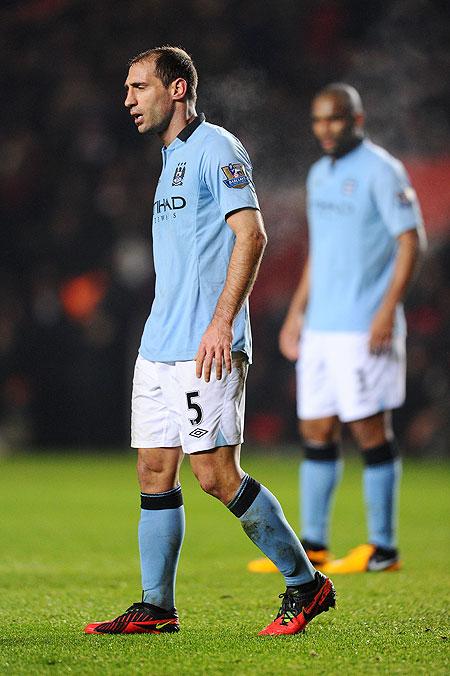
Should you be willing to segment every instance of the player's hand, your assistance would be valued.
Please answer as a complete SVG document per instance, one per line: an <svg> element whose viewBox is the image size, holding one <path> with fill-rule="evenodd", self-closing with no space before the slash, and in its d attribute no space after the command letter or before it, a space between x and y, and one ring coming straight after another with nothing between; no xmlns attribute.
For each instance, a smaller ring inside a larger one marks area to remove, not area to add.
<svg viewBox="0 0 450 676"><path fill-rule="evenodd" d="M211 374L212 366L214 363L216 376L219 381L222 377L223 363L228 373L231 373L232 365L231 351L233 336L231 324L223 320L213 319L203 335L195 358L196 364L196 374L198 378L204 377L205 382L209 382Z"/></svg>
<svg viewBox="0 0 450 676"><path fill-rule="evenodd" d="M395 315L395 311L394 311L381 307L373 319L370 331L369 347L371 354L378 355L388 352L391 348Z"/></svg>
<svg viewBox="0 0 450 676"><path fill-rule="evenodd" d="M290 361L296 361L299 356L299 342L303 321L303 317L299 315L290 316L288 315L279 333L279 348L282 355Z"/></svg>

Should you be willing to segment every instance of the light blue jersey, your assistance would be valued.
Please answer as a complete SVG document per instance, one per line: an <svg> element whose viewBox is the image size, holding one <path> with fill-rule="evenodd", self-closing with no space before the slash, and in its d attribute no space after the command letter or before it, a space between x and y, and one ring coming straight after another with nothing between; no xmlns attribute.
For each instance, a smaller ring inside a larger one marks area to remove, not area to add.
<svg viewBox="0 0 450 676"><path fill-rule="evenodd" d="M202 336L210 322L225 281L230 258L236 237L224 218L232 212L244 208L259 208L252 178L252 168L248 154L238 139L224 129L204 121L205 117L201 115L188 124L170 145L162 149L163 167L156 191L153 208L153 249L156 278L155 296L149 317L145 325L139 353L147 360L162 362L192 360L196 355ZM247 300L235 319L233 326L233 351L243 351L251 359L251 335Z"/></svg>
<svg viewBox="0 0 450 676"><path fill-rule="evenodd" d="M327 157L322 158L312 166L307 179L307 205L310 239L310 279L308 304L306 314L306 327L319 331L367 331L391 281L398 243L396 239L401 233L422 226L422 219L418 202L403 165L384 150L365 139L356 148L337 160ZM398 305L395 331L405 332L403 308Z"/></svg>

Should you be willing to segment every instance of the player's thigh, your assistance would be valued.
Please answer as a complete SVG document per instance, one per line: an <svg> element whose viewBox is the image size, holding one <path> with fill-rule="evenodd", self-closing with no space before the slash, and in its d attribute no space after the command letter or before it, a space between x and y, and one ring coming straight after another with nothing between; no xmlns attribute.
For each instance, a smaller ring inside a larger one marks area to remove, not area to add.
<svg viewBox="0 0 450 676"><path fill-rule="evenodd" d="M146 360L138 355L136 362L133 380L131 415L131 447L136 448L148 449L167 448L178 448L181 444L178 427L177 413L173 408L170 400L165 392L166 384L171 379L171 371L175 368L174 364L168 364L150 361Z"/></svg>
<svg viewBox="0 0 450 676"><path fill-rule="evenodd" d="M173 388L174 404L177 409L179 421L179 429L183 451L189 454L225 446L236 446L242 444L245 406L245 386L248 367L248 362L244 355L238 355L233 357L231 374L223 373L221 380L217 380L213 371L209 383L196 377L196 361L178 362L175 377L172 384Z"/></svg>
<svg viewBox="0 0 450 676"><path fill-rule="evenodd" d="M353 437L360 448L363 449L373 448L383 444L393 436L391 420L392 416L390 411L383 411L363 419L349 422L349 427Z"/></svg>
<svg viewBox="0 0 450 676"><path fill-rule="evenodd" d="M405 342L403 337L399 336L395 337L390 351L379 355L371 354L369 347L369 334L365 333L341 334L339 345L339 357L334 360L332 364L337 391L338 414L341 421L348 422L365 419L380 413L394 409L402 405L405 395L406 362L405 355Z"/></svg>
<svg viewBox="0 0 450 676"><path fill-rule="evenodd" d="M337 412L335 392L335 387L328 364L328 354L330 342L330 338L321 332L305 331L301 337L299 353L299 358L296 365L297 402L297 415L300 420L314 420L328 418L334 416Z"/></svg>

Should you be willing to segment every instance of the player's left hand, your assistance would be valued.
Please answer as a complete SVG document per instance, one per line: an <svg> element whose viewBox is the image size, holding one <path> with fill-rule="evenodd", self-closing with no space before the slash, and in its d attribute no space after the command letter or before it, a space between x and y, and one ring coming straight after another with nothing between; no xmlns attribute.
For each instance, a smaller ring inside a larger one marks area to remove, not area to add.
<svg viewBox="0 0 450 676"><path fill-rule="evenodd" d="M222 379L223 363L228 373L231 373L232 365L231 351L233 336L231 324L223 320L213 319L203 335L195 358L196 364L196 374L198 378L204 377L205 382L209 382L213 363L215 367L215 373L218 380Z"/></svg>
<svg viewBox="0 0 450 676"><path fill-rule="evenodd" d="M395 311L394 311L381 307L375 316L372 322L370 333L369 347L371 354L378 355L388 352L391 348L394 323Z"/></svg>

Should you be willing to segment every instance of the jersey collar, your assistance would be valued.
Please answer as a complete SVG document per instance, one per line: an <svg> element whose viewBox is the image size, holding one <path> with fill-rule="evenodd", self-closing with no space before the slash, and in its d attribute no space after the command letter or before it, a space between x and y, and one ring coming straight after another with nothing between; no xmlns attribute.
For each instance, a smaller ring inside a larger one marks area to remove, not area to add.
<svg viewBox="0 0 450 676"><path fill-rule="evenodd" d="M198 127L201 123L205 121L205 117L204 113L201 113L193 119L189 124L187 124L177 136L182 142L186 142L193 133Z"/></svg>

